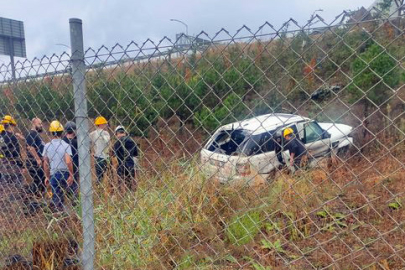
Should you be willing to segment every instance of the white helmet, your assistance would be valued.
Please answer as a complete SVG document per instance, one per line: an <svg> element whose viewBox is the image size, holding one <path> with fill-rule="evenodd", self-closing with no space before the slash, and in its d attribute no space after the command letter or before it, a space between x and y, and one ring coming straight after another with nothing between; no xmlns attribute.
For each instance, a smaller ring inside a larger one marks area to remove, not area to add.
<svg viewBox="0 0 405 270"><path fill-rule="evenodd" d="M116 134L119 130L120 131L127 133L124 127L125 126L120 125L116 127L115 132Z"/></svg>

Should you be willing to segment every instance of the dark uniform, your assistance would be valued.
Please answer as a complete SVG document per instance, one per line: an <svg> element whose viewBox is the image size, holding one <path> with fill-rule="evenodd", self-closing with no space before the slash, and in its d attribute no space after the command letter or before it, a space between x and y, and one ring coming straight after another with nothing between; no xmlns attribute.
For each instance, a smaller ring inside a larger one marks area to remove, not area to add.
<svg viewBox="0 0 405 270"><path fill-rule="evenodd" d="M295 137L290 140L286 142L285 146L285 150L289 150L291 156L291 153L294 153L294 165L295 169L298 169L301 165L301 161L303 157L307 154L307 151L304 145L300 140Z"/></svg>
<svg viewBox="0 0 405 270"><path fill-rule="evenodd" d="M3 139L3 134L5 134L4 127L2 126L0 126L0 128L2 128L1 132L0 133L0 164L2 164L2 159L5 158L2 152L2 148L5 146L4 137ZM2 178L2 173L0 169L0 181Z"/></svg>
<svg viewBox="0 0 405 270"><path fill-rule="evenodd" d="M1 164L2 180L6 182L15 184L17 187L21 187L23 178L22 174L23 164L21 160L20 147L17 137L11 132L6 131L1 134L3 143L0 153L3 158L1 158Z"/></svg>
<svg viewBox="0 0 405 270"><path fill-rule="evenodd" d="M63 140L71 146L72 153L73 169L75 179L78 179L79 160L78 151L78 146L77 139L76 137L71 139L70 139L65 136L63 139Z"/></svg>
<svg viewBox="0 0 405 270"><path fill-rule="evenodd" d="M45 175L42 166L38 164L35 158L28 149L28 146L34 148L37 154L42 161L42 155L44 148L44 143L38 131L32 129L26 137L27 153L27 158L26 165L29 173L33 181L33 182L29 188L29 192L39 195L46 191L45 182Z"/></svg>
<svg viewBox="0 0 405 270"><path fill-rule="evenodd" d="M127 188L131 189L135 189L136 185L135 178L135 167L136 165L134 159L136 157L138 157L138 151L136 143L128 136L124 136L116 141L114 145L114 154L117 158L118 164L117 172L119 176L126 186Z"/></svg>
<svg viewBox="0 0 405 270"><path fill-rule="evenodd" d="M277 137L275 140L274 145L275 152L278 160L281 165L282 166L286 165L285 164L282 153L283 152L282 143L281 137Z"/></svg>
<svg viewBox="0 0 405 270"><path fill-rule="evenodd" d="M78 189L79 185L78 186L79 176L79 165L78 146L77 139L76 137L72 138L71 139L65 136L63 139L66 143L70 145L72 154L73 170L73 177L74 179L72 184L70 187L71 194L72 192L75 197L77 197L78 193Z"/></svg>

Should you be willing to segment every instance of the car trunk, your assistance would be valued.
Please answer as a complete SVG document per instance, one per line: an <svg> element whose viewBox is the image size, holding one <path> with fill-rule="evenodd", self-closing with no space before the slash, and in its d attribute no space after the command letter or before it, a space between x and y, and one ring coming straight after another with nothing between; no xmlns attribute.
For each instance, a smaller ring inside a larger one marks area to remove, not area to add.
<svg viewBox="0 0 405 270"><path fill-rule="evenodd" d="M243 152L243 148L250 136L250 132L242 129L238 129L236 130L222 130L216 133L211 140L201 152L201 160L203 166L209 175L215 175L223 180L247 174L249 169L250 168L243 166L248 166L248 158Z"/></svg>

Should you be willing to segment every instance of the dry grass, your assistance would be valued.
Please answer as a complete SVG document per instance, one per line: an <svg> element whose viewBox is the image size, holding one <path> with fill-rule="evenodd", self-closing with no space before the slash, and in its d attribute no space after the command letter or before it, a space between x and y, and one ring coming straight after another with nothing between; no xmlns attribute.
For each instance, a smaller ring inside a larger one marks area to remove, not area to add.
<svg viewBox="0 0 405 270"><path fill-rule="evenodd" d="M102 186L95 192L96 264L102 269L306 269L314 268L349 269L365 268L372 269L399 269L404 267L405 245L404 223L405 213L403 206L405 199L403 190L405 175L403 155L388 156L368 161L351 159L348 165L338 162L331 168L324 167L311 170L293 176L280 171L271 183L263 183L252 187L240 185L221 185L204 177L194 161L173 162L158 174L139 175L139 189L134 193L121 193ZM64 220L51 222L39 214L35 217L24 219L26 226L20 225L20 234L10 234L9 230L1 233L7 236L7 243L17 243L24 256L30 257L29 252L33 245L48 244L66 237L80 239L81 232L80 221L72 216ZM2 255L10 251L3 239L0 246ZM48 256L44 256L44 262L54 261Z"/></svg>
<svg viewBox="0 0 405 270"><path fill-rule="evenodd" d="M101 201L96 214L98 222L98 262L106 269L116 266L125 269L136 266L142 269L187 269L191 268L208 269L244 268L249 269L267 269L262 267L305 269L310 266L318 268L350 265L349 269L371 265L377 268L387 263L393 270L403 266L403 260L393 258L404 253L401 242L405 240L402 221L405 216L402 204L404 197L402 189L405 173L403 169L393 172L393 160L383 160L368 169L365 163L351 171L337 164L333 170L314 169L293 177L282 173L271 183L254 187L240 186L223 186L204 178L193 165L175 165L160 177L140 179L140 188L134 197L130 195L123 199L117 197L106 206ZM399 202L398 208L392 207L393 202ZM388 162L389 166L381 164Z"/></svg>

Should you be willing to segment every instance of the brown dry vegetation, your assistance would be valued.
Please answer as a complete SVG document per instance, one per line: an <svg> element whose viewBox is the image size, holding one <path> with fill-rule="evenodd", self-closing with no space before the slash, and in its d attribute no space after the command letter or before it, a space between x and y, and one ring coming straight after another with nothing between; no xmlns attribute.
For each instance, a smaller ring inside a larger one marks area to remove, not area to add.
<svg viewBox="0 0 405 270"><path fill-rule="evenodd" d="M378 161L371 168L367 162L356 161L356 167L346 170L350 163L331 172L317 169L305 173L295 178L282 174L269 186L257 188L228 188L213 186L204 188L205 202L199 201L198 197L193 197L192 206L204 205L199 209L193 208L189 211L197 213L203 217L201 222L159 232L159 242L153 249L159 259L156 263L170 269L176 266L188 255L203 265L207 258L212 258L212 269L240 268L247 269L266 269L254 267L258 264L264 267L270 266L277 269L310 269L314 268L347 269L367 268L374 269L402 269L405 265L405 239L404 224L405 212L402 206L395 210L389 203L405 201L403 186L405 182L405 169L392 156ZM242 245L233 244L226 235L228 223L234 217L250 211L260 213L259 230L252 241ZM274 243L267 246L263 243Z"/></svg>
<svg viewBox="0 0 405 270"><path fill-rule="evenodd" d="M223 186L207 180L198 172L198 164L185 165L181 160L189 160L198 149L186 127L181 132L173 126L147 140L138 139L143 151L143 167L149 169L139 177L140 187L135 196L109 193L102 189L95 190L97 265L104 269L112 269L117 266L123 269L192 269L196 268L207 269L289 269L359 269L400 269L404 267L405 246L404 217L405 150L403 143L388 151L383 151L382 142L389 143L383 137L369 145L365 154L357 151L344 162L336 160L331 167L324 166L293 176L280 171L272 182L256 186ZM20 205L2 200L1 233L3 237L0 253L9 255L21 253L39 264L58 263L62 257L52 246L64 247L63 239L75 239L80 242L82 231L80 222L74 213L69 217L55 220L44 211L39 211L35 216L24 216ZM131 255L135 254L134 259L125 259Z"/></svg>

